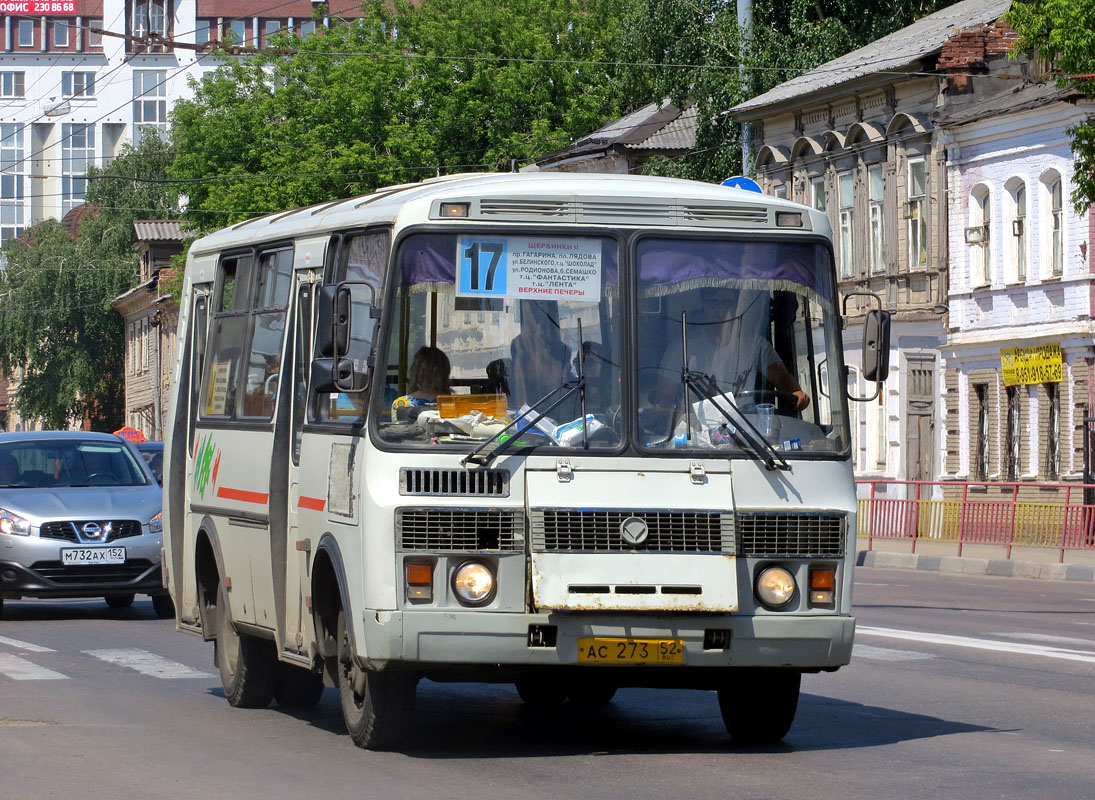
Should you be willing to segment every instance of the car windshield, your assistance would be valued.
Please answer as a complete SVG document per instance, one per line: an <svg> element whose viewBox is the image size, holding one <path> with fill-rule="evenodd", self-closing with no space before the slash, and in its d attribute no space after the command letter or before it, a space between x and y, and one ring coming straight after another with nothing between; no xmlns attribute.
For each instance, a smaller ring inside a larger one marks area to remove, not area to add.
<svg viewBox="0 0 1095 800"><path fill-rule="evenodd" d="M37 439L0 444L0 488L27 488L101 486L146 486L149 481L128 447L119 442L79 439L64 440L54 439Z"/></svg>
<svg viewBox="0 0 1095 800"><path fill-rule="evenodd" d="M642 446L652 449L756 449L751 442L789 455L795 451L843 452L848 446L842 377L827 365L840 363L831 278L831 257L826 247L810 243L646 238L637 247L638 296L637 309L639 398L638 429Z"/></svg>
<svg viewBox="0 0 1095 800"><path fill-rule="evenodd" d="M621 337L616 241L602 236L500 234L491 235L423 234L408 237L400 247L395 270L396 292L386 353L379 360L381 382L376 419L380 437L392 443L475 446L485 443L530 407L537 408L502 437L516 436L512 446L615 448L621 445L620 370ZM572 391L581 375L585 391Z"/></svg>

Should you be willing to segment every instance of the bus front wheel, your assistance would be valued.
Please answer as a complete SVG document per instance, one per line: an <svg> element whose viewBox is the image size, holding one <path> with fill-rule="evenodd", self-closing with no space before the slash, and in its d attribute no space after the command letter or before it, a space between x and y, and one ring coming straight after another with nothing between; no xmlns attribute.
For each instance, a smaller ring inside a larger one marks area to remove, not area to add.
<svg viewBox="0 0 1095 800"><path fill-rule="evenodd" d="M394 746L404 739L409 731L416 690L416 679L397 672L372 671L364 669L356 662L348 634L344 612L340 609L337 620L338 664L338 685L342 712L347 731L356 746L367 749L384 749Z"/></svg>
<svg viewBox="0 0 1095 800"><path fill-rule="evenodd" d="M800 690L801 673L791 670L743 670L732 686L726 686L718 690L718 701L726 729L736 744L746 745L768 745L778 743L789 731L796 713Z"/></svg>
<svg viewBox="0 0 1095 800"><path fill-rule="evenodd" d="M215 662L218 667L226 699L233 707L248 708L265 708L273 698L278 664L274 644L266 640L240 633L234 627L228 604L227 592L222 583L218 595L218 628L215 643Z"/></svg>

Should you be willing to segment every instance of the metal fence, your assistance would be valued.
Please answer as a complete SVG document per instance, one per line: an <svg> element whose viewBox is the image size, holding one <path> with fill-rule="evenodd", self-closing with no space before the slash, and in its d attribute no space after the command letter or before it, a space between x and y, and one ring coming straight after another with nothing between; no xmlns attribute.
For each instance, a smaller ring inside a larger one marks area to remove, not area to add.
<svg viewBox="0 0 1095 800"><path fill-rule="evenodd" d="M959 556L965 544L1003 546L1009 559L1015 546L1056 548L1063 563L1066 550L1095 550L1095 505L1085 503L1095 484L980 482L933 482L878 480L857 480L858 494L857 536L868 540L869 550L875 539L910 541L914 553L918 542L948 542L957 544ZM1031 500L1030 495L1047 493L1053 496ZM997 494L991 499L979 495L990 492Z"/></svg>

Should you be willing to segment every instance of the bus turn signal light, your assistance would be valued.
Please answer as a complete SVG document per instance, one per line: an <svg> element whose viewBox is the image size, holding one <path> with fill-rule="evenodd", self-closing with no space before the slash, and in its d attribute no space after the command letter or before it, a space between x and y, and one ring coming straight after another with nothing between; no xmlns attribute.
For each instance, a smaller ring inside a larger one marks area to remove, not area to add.
<svg viewBox="0 0 1095 800"><path fill-rule="evenodd" d="M809 582L810 586L809 597L811 605L832 606L834 602L835 578L835 569L831 567L811 569L809 575Z"/></svg>
<svg viewBox="0 0 1095 800"><path fill-rule="evenodd" d="M432 599L433 573L433 564L425 563L407 563L406 568L407 600L430 602Z"/></svg>

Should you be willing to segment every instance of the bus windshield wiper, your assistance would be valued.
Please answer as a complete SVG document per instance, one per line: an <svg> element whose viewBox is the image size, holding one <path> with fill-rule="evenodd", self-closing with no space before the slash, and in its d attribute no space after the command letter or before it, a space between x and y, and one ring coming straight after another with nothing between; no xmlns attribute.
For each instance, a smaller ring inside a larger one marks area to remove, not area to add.
<svg viewBox="0 0 1095 800"><path fill-rule="evenodd" d="M501 442L488 453L482 452L518 423L534 414L527 427L535 426L540 420L546 417L558 406L580 390L584 391L585 383L584 377L579 377L573 380L569 380L551 390L477 448L460 460L461 465L474 464L481 466L487 466L496 457L513 445L518 439L517 435L512 436Z"/></svg>

